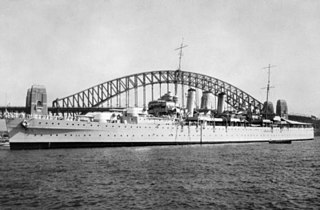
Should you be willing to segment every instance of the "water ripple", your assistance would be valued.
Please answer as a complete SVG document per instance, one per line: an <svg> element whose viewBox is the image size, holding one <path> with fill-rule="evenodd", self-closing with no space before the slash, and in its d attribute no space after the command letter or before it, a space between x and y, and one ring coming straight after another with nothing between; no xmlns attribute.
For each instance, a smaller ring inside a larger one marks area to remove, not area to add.
<svg viewBox="0 0 320 210"><path fill-rule="evenodd" d="M0 150L0 207L12 209L65 209L72 208L95 209L318 209L319 205L320 183L319 169L320 165L320 138L314 141L306 142L295 142L290 145L251 144L213 145L191 146L121 148L50 150L18 151Z"/></svg>

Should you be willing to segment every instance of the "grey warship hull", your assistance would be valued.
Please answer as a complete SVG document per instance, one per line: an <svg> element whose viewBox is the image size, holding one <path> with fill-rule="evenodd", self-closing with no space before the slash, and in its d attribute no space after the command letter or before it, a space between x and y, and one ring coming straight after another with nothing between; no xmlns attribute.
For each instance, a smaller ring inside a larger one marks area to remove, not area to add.
<svg viewBox="0 0 320 210"><path fill-rule="evenodd" d="M23 119L7 119L7 125L10 137L10 149L16 150L19 149L39 149L62 148L104 147L135 146L177 145L204 144L241 143L266 142L275 143L310 140L314 139L314 131L312 127L306 127L302 126L298 127L266 127L244 126L237 126L195 125L184 125L179 123L154 121L136 124L114 123L88 122L62 120L40 119L30 119L27 121Z"/></svg>

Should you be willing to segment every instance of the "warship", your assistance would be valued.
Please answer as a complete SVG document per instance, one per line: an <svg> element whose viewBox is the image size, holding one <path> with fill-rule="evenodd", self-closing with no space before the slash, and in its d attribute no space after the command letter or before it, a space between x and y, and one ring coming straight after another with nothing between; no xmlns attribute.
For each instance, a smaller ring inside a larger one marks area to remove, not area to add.
<svg viewBox="0 0 320 210"><path fill-rule="evenodd" d="M286 100L277 100L277 112L273 114L273 105L269 102L265 103L264 112L250 109L236 112L224 110L225 96L224 92L219 94L217 103L213 100L214 94L210 91L203 91L200 107L196 107L196 89L189 88L187 95L187 108L182 108L178 102L178 97L168 92L157 100L150 101L147 109L133 107L120 110L113 110L66 117L60 116L53 116L48 113L46 89L42 86L34 85L28 91L26 102L28 113L12 114L6 113L5 120L9 136L10 149L14 150L23 149L79 148L88 147L146 146L165 145L215 144L228 143L251 143L256 142L279 143L290 143L294 141L312 140L314 136L314 130L311 124L288 120ZM215 103L218 107L213 109Z"/></svg>

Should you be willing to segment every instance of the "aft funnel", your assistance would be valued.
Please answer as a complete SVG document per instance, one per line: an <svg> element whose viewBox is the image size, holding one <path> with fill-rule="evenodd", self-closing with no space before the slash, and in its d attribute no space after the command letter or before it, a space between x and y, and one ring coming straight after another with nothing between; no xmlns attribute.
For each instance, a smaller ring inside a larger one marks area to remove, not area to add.
<svg viewBox="0 0 320 210"><path fill-rule="evenodd" d="M225 93L220 93L218 96L218 111L217 109L218 114L222 114L224 110L223 109L224 104L225 100Z"/></svg>

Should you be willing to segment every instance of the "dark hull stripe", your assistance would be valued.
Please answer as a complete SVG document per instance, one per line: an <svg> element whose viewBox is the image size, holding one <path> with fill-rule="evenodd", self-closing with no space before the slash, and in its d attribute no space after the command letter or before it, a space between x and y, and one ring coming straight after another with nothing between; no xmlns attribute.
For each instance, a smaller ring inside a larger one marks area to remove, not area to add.
<svg viewBox="0 0 320 210"><path fill-rule="evenodd" d="M181 145L204 144L216 144L239 143L260 143L269 142L268 140L264 141L256 141L252 140L250 141L240 141L234 142L230 141L208 142L202 143L198 141L199 142L135 142L129 143L131 142L46 142L28 143L18 142L10 143L10 149L13 150L38 149L45 149L68 148L84 148L107 147L124 147L145 146L149 146L172 145ZM307 139L303 140L294 140L297 141L314 140L312 139Z"/></svg>

